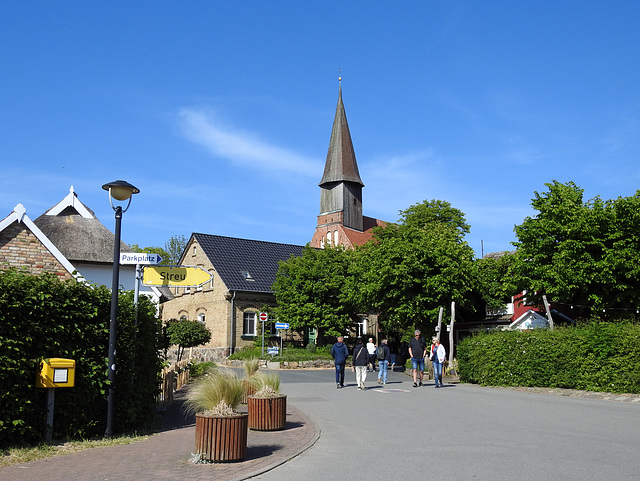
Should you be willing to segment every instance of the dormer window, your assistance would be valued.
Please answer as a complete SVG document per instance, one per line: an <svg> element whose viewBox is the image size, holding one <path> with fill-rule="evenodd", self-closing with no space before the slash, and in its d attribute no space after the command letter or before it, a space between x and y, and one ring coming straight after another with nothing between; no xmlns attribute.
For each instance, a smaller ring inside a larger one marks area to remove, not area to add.
<svg viewBox="0 0 640 481"><path fill-rule="evenodd" d="M241 271L241 272L243 276L246 281L255 281L255 280L252 275L251 275L249 271Z"/></svg>

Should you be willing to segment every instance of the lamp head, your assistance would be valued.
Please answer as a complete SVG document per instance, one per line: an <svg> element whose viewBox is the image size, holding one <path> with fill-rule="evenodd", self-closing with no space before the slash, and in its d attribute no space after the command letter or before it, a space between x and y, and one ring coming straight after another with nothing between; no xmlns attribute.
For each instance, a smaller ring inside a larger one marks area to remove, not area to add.
<svg viewBox="0 0 640 481"><path fill-rule="evenodd" d="M140 190L131 184L125 181L121 180L117 180L103 185L102 188L109 192L110 196L119 201L124 201L129 199L132 195L140 192Z"/></svg>

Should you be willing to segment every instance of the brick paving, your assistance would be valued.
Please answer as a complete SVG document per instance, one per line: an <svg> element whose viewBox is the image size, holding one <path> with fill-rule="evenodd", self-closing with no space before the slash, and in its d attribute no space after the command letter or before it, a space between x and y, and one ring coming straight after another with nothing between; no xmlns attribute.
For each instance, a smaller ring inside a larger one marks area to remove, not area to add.
<svg viewBox="0 0 640 481"><path fill-rule="evenodd" d="M89 449L75 453L55 456L27 463L0 468L0 480L25 481L57 480L74 481L131 481L187 479L195 481L231 481L247 479L274 468L299 454L314 444L319 435L319 429L302 413L287 402L287 422L284 430L268 432L249 431L248 436L247 456L242 462L197 464L192 463L195 437L194 417L186 417L182 412L182 403L184 399L184 390L176 392L176 400L163 416L163 429L147 439L130 444Z"/></svg>

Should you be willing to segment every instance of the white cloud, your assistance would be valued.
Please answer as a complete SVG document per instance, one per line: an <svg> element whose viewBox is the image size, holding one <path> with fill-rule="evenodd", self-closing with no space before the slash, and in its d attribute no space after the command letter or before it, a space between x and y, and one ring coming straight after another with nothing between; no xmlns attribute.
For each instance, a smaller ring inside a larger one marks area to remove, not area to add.
<svg viewBox="0 0 640 481"><path fill-rule="evenodd" d="M222 124L210 114L197 110L185 108L180 111L181 125L183 133L187 139L205 148L214 156L223 158L242 166L272 171L276 170L299 174L306 176L317 176L322 170L322 163L291 151L265 142L250 133L232 129Z"/></svg>

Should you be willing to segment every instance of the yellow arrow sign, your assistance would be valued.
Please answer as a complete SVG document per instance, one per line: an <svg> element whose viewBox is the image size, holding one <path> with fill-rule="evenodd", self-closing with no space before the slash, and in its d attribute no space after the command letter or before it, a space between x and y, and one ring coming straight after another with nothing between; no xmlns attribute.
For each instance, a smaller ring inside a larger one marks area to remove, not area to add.
<svg viewBox="0 0 640 481"><path fill-rule="evenodd" d="M192 267L188 266L145 266L144 270L143 281L143 285L168 286L198 287L208 282L212 279L212 274L197 266Z"/></svg>

